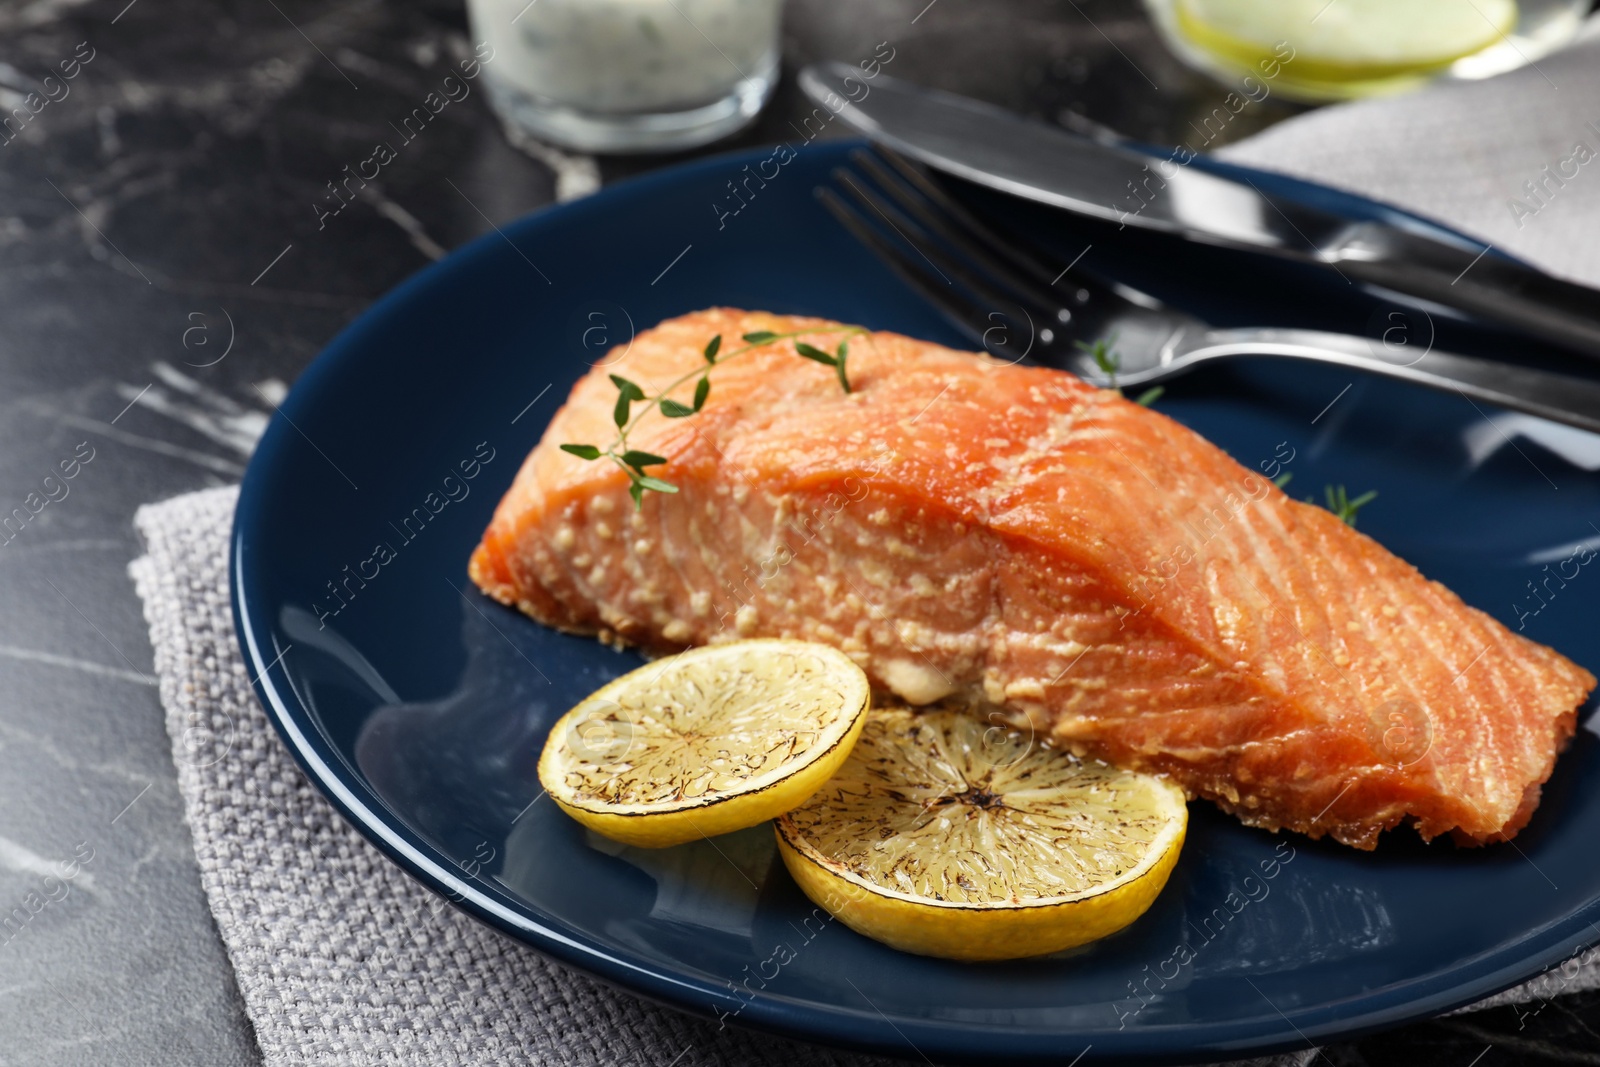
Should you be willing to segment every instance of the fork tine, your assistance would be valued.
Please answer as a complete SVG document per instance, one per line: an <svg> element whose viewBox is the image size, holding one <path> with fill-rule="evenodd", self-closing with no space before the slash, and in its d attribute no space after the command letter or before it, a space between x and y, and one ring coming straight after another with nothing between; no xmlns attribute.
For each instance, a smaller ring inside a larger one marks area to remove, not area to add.
<svg viewBox="0 0 1600 1067"><path fill-rule="evenodd" d="M1090 274L1074 269L1076 261L1054 276L1040 261L1022 250L1021 245L1027 242L1008 241L978 219L927 176L923 169L899 153L882 145L874 145L874 151L893 166L928 199L936 204L971 236L997 255L1007 260L1053 295L1064 277L1073 285L1077 304L1110 296L1150 309L1160 309L1161 301L1146 293L1120 282L1095 278Z"/></svg>
<svg viewBox="0 0 1600 1067"><path fill-rule="evenodd" d="M980 272L988 280L1011 293L1014 299L1034 304L1046 314L1061 303L1053 295L1034 285L987 251L981 243L971 240L951 220L918 194L916 190L895 176L869 153L859 150L851 153L851 159L894 204L924 230L958 254L969 270Z"/></svg>
<svg viewBox="0 0 1600 1067"><path fill-rule="evenodd" d="M1002 291L994 282L972 268L972 264L951 253L924 228L846 170L839 168L833 171L833 176L856 201L877 216L933 268L947 286L958 282L992 309L1003 312L1012 307L1021 308L1025 316L1032 320L1042 317L1047 321L1054 319L1055 309L1049 305L1041 305L1026 293Z"/></svg>
<svg viewBox="0 0 1600 1067"><path fill-rule="evenodd" d="M986 273L1040 307L1067 311L1065 299L1052 289L1054 280L1045 268L972 216L908 162L885 150L881 157L891 163L899 174L894 173L867 150L852 151L850 158L917 221L980 265ZM1058 321L1069 321L1070 311Z"/></svg>
<svg viewBox="0 0 1600 1067"><path fill-rule="evenodd" d="M949 283L949 279L938 277L897 243L888 239L861 213L850 206L830 188L817 188L814 195L846 230L973 341L987 349L990 342L988 335L995 325L992 315L1005 313L987 310L960 288Z"/></svg>

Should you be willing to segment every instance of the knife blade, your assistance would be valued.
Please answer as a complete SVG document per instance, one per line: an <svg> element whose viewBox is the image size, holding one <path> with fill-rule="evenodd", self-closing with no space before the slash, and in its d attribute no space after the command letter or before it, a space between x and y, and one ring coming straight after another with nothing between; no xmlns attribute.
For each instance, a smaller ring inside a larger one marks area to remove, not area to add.
<svg viewBox="0 0 1600 1067"><path fill-rule="evenodd" d="M880 74L869 79L847 63L819 63L804 68L798 81L808 96L872 139L946 173L1013 195L1124 226L1170 233L1198 242L1257 251L1332 267L1344 276L1498 321L1600 360L1600 291L1555 277L1511 259L1489 254L1490 246L1423 227L1349 218L1301 201L1265 193L1252 182L1192 167L1180 152L1161 156L1132 145L1088 138L979 101Z"/></svg>

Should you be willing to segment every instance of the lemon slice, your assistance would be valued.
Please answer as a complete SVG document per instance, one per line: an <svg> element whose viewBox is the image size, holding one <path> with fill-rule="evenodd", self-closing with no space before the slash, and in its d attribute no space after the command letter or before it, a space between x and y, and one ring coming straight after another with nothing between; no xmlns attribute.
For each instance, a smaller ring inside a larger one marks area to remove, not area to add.
<svg viewBox="0 0 1600 1067"><path fill-rule="evenodd" d="M1518 18L1517 0L1175 0L1178 29L1197 46L1248 68L1272 62L1280 41L1289 47L1275 57L1293 80L1324 82L1361 81L1436 70L1495 43L1515 28Z"/></svg>
<svg viewBox="0 0 1600 1067"><path fill-rule="evenodd" d="M601 834L635 846L663 847L753 826L803 802L831 777L848 755L863 726L871 692L864 672L843 653L819 644L786 640L751 640L697 648L627 673L592 694L555 723L537 767L542 788L572 817Z"/></svg>
<svg viewBox="0 0 1600 1067"><path fill-rule="evenodd" d="M1183 843L1188 815L1182 790L1163 779L1077 758L955 710L874 709L850 758L815 796L774 823L779 850L789 871L809 898L856 931L904 951L952 959L995 960L1046 954L1107 936L1145 913L1168 879Z"/></svg>

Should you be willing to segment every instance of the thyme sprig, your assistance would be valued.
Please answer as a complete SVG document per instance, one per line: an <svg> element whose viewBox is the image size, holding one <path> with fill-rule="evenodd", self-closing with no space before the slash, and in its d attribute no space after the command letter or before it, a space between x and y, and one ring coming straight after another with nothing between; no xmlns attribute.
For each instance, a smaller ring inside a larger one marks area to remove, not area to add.
<svg viewBox="0 0 1600 1067"><path fill-rule="evenodd" d="M1349 526L1353 528L1357 525L1357 514L1360 509L1376 498L1378 494L1375 490L1364 493L1352 499L1348 496L1345 485L1330 485L1325 486L1325 507ZM1306 499L1308 503L1313 502L1311 497Z"/></svg>
<svg viewBox="0 0 1600 1067"><path fill-rule="evenodd" d="M1348 496L1346 486L1327 484L1324 489L1325 499L1324 507L1353 529L1357 523L1357 515L1360 509L1376 498L1378 494L1375 490L1364 493L1352 499ZM1281 490L1286 488L1293 476L1291 472L1284 472L1272 481ZM1304 498L1306 504L1317 504L1316 498L1309 496Z"/></svg>
<svg viewBox="0 0 1600 1067"><path fill-rule="evenodd" d="M657 409L665 418L683 418L701 412L710 394L712 370L750 351L783 340L827 334L844 334L832 353L806 342L795 341L796 355L834 368L843 392L852 392L847 370L850 337L867 333L866 327L852 326L829 330L809 330L789 332L756 331L742 335L745 346L723 353L721 333L712 337L702 351L704 365L682 375L654 394L648 394L637 384L617 374L608 375L618 391L612 415L619 432L610 445L603 449L593 444L562 443L560 449L585 460L610 459L628 475L630 495L639 509L645 490L676 494L678 487L670 482L647 474L644 468L668 463L667 458L629 447L629 435L649 412ZM670 398L668 394L697 377L691 405Z"/></svg>
<svg viewBox="0 0 1600 1067"><path fill-rule="evenodd" d="M1079 350L1088 354L1095 365L1108 380L1108 388L1122 396L1122 391L1117 381L1117 376L1121 369L1121 356L1111 346L1115 343L1116 335L1112 334L1091 343L1077 341L1073 342ZM1144 391L1134 401L1137 405L1149 407L1165 393L1164 387L1158 385Z"/></svg>
<svg viewBox="0 0 1600 1067"><path fill-rule="evenodd" d="M1095 365L1108 379L1108 388L1120 394L1121 390L1117 383L1117 378L1121 365L1121 356L1111 348L1117 336L1113 334L1090 343L1079 340L1074 341L1075 348L1088 354Z"/></svg>
<svg viewBox="0 0 1600 1067"><path fill-rule="evenodd" d="M1369 490L1350 500L1350 495L1342 485L1322 485L1323 506L1339 518L1343 524L1355 529L1355 515L1378 498L1378 490ZM1271 482L1283 491L1290 485L1290 479L1295 476L1286 470ZM1314 504L1318 500L1313 496L1307 496L1306 500L1307 504Z"/></svg>

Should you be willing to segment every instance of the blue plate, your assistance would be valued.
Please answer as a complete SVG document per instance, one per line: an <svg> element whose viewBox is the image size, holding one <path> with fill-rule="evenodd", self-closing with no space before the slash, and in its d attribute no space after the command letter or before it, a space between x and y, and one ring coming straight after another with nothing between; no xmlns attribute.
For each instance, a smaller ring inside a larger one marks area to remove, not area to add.
<svg viewBox="0 0 1600 1067"><path fill-rule="evenodd" d="M465 578L466 559L517 468L576 379L613 346L666 317L717 304L816 314L959 345L961 338L831 222L810 194L849 146L810 147L764 182L742 185L768 151L714 158L633 181L489 234L400 286L345 331L307 370L265 435L246 476L235 522L232 568L236 626L262 701L299 762L339 809L395 862L478 918L550 955L653 998L749 1026L892 1054L993 1063L1198 1060L1297 1047L1430 1015L1493 993L1558 962L1596 936L1600 802L1600 747L1586 729L1562 758L1532 825L1510 846L1460 850L1395 833L1375 854L1251 830L1197 802L1182 862L1152 910L1123 933L1059 957L1004 964L963 965L900 954L824 920L788 880L766 828L664 851L640 851L590 837L539 794L534 764L550 723L581 697L640 660L542 627L479 596ZM1361 527L1481 608L1590 667L1600 665L1600 631L1580 610L1600 589L1591 547L1600 542L1600 450L1594 437L1503 413L1491 424L1464 400L1340 372L1259 361L1177 382L1160 406L1254 467L1276 458L1308 494L1329 481L1381 494L1361 515ZM1382 308L1335 277L1196 246L1165 244L1158 256L1051 212L1010 205L1034 232L1071 253L1098 236L1093 262L1219 321L1317 321L1360 331ZM1327 192L1353 214L1384 209Z"/></svg>

